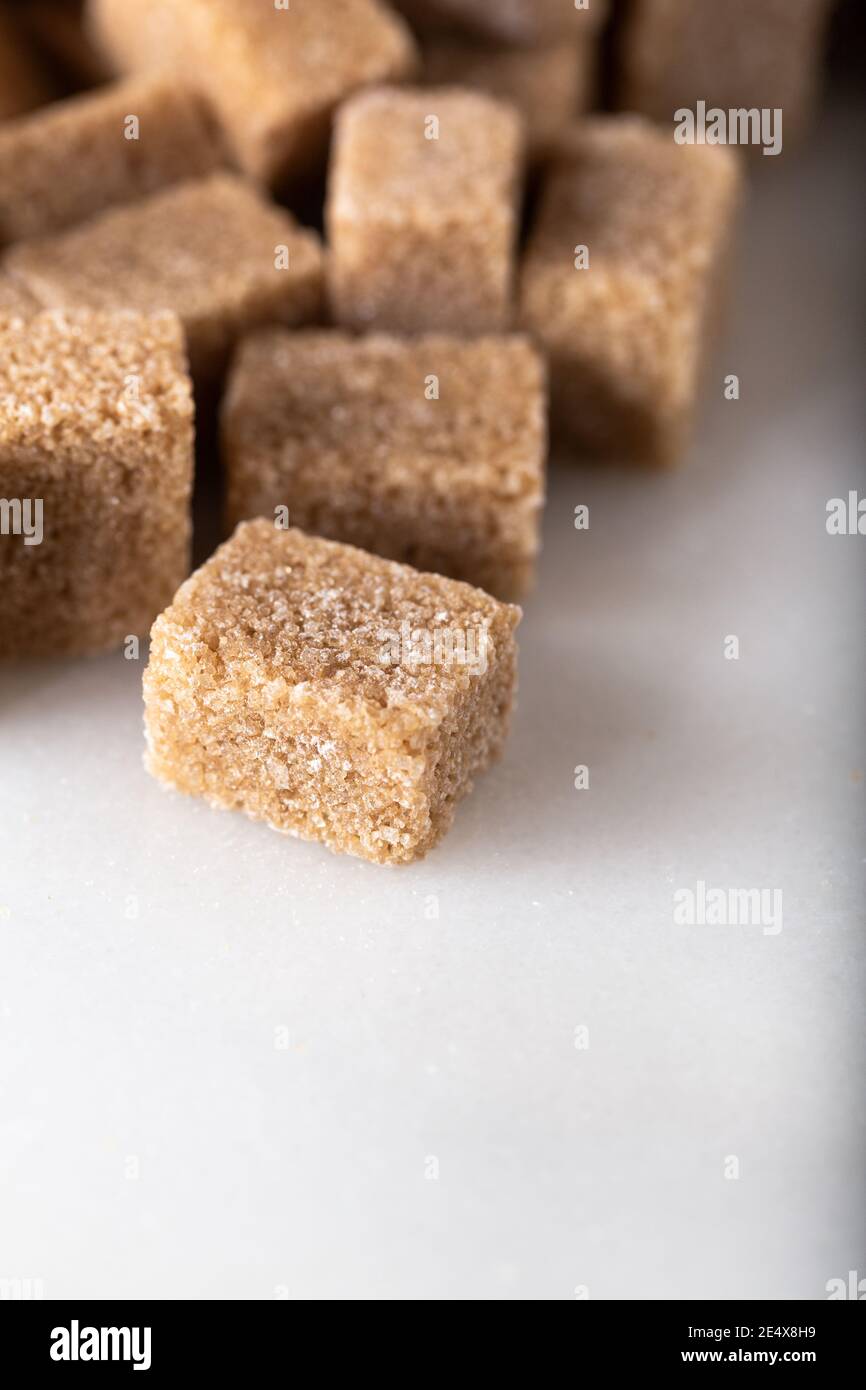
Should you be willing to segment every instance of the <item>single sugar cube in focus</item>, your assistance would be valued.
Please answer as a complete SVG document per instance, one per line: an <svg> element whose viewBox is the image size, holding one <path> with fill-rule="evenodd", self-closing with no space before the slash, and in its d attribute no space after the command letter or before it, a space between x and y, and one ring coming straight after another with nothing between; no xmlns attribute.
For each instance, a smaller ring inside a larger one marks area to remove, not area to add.
<svg viewBox="0 0 866 1390"><path fill-rule="evenodd" d="M523 123L513 107L459 87L402 90L388 87L353 97L338 113L331 159L326 215L330 250L328 272L332 311L340 326L407 332L441 331L470 335L505 330L511 321L514 266L523 165Z"/></svg>
<svg viewBox="0 0 866 1390"><path fill-rule="evenodd" d="M380 0L215 0L91 0L89 12L94 39L120 72L170 67L185 80L192 76L218 112L239 165L254 179L273 184L309 171L325 160L332 111L352 92L371 83L400 80L412 74L416 60L414 44L404 21Z"/></svg>
<svg viewBox="0 0 866 1390"><path fill-rule="evenodd" d="M48 106L0 125L0 243L51 233L80 222L114 204L132 202L170 184L208 174L225 161L220 138L204 101L192 90L164 77L149 77L111 84Z"/></svg>
<svg viewBox="0 0 866 1390"><path fill-rule="evenodd" d="M682 146L641 117L598 118L582 122L561 142L560 157L547 176L522 269L521 322L548 354L551 376L553 429L588 454L658 467L679 460L688 439L706 347L720 303L738 198L739 166L734 154L722 147Z"/></svg>
<svg viewBox="0 0 866 1390"><path fill-rule="evenodd" d="M421 857L443 837L474 778L499 755L506 737L515 685L518 609L498 602L477 589L260 519L240 525L234 535L185 583L153 627L149 663L145 676L146 766L155 777L186 793L204 797L212 806L243 811L277 830L379 863L405 863Z"/></svg>
<svg viewBox="0 0 866 1390"><path fill-rule="evenodd" d="M193 473L193 406L180 323L173 314L156 315L48 312L24 319L0 318L0 658L86 654L114 648L130 636L144 641L151 623L189 571L191 489Z"/></svg>
<svg viewBox="0 0 866 1390"><path fill-rule="evenodd" d="M219 374L239 334L263 322L308 323L318 318L322 297L322 254L319 239L241 177L218 172L205 179L184 182L129 205L111 209L63 233L15 244L7 254L5 265L43 307L130 308L145 312L171 308L183 321L194 376L199 380Z"/></svg>
<svg viewBox="0 0 866 1390"><path fill-rule="evenodd" d="M359 338L332 331L291 333L265 328L243 340L234 362L223 409L223 441L230 526L252 516L286 514L302 529L475 584L502 598L519 598L532 582L544 495L547 430L546 369L536 350L522 337L495 337L467 340L436 335L402 340L380 334Z"/></svg>

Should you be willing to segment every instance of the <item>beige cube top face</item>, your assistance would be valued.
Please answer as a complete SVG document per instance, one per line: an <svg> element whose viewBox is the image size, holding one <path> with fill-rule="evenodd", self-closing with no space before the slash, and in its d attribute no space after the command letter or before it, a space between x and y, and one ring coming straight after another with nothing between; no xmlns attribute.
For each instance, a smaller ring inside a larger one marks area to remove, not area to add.
<svg viewBox="0 0 866 1390"><path fill-rule="evenodd" d="M0 319L0 495L13 511L0 536L0 582L5 600L0 608L0 654L5 657L86 653L108 649L132 634L143 641L150 623L188 571L193 450L193 406L180 325L174 314L38 313L28 320Z"/></svg>
<svg viewBox="0 0 866 1390"><path fill-rule="evenodd" d="M264 322L304 323L316 318L321 304L322 256L318 237L297 225L287 213L262 199L254 188L238 177L219 173L207 179L181 184L139 202L109 211L61 235L18 244L7 255L7 266L44 307L154 310L173 309L184 323L194 375L203 378L218 371L239 332Z"/></svg>
<svg viewBox="0 0 866 1390"><path fill-rule="evenodd" d="M471 212L485 218L507 218L519 169L523 133L519 121L509 107L459 87L416 89L382 88L355 98L342 109L338 130L334 177L329 197L329 213L334 220L370 218L399 227L404 223L436 226L446 235L451 224L459 220L462 202L469 203Z"/></svg>
<svg viewBox="0 0 866 1390"><path fill-rule="evenodd" d="M645 0L630 8L619 38L620 104L668 124L680 108L694 109L700 99L709 107L783 110L785 136L794 139L808 124L814 104L822 54L823 35L833 0L702 0Z"/></svg>
<svg viewBox="0 0 866 1390"><path fill-rule="evenodd" d="M596 78L597 50L591 39L581 42L560 41L532 48L492 47L488 43L460 42L451 37L433 40L424 47L424 76L432 86L455 84L476 88L499 100L513 103L524 118L530 157L538 160L546 155L554 138L563 131L579 112L589 109L594 99Z"/></svg>
<svg viewBox="0 0 866 1390"><path fill-rule="evenodd" d="M112 205L131 202L177 182L204 176L225 162L222 139L202 99L170 78L147 77L118 83L44 107L30 115L0 125L0 243L44 235L80 222Z"/></svg>
<svg viewBox="0 0 866 1390"><path fill-rule="evenodd" d="M673 462L681 449L695 393L707 324L723 269L737 203L739 172L735 156L720 147L684 147L640 117L594 119L578 126L560 148L561 158L548 177L522 272L522 322L546 347L551 358L555 419L591 451L659 464Z"/></svg>
<svg viewBox="0 0 866 1390"><path fill-rule="evenodd" d="M226 663L254 661L290 686L312 687L334 710L336 718L388 719L392 712L402 730L423 731L436 727L457 688L465 686L473 674L469 667L382 660L393 633L406 621L412 630L488 624L491 641L516 627L518 611L467 585L385 560L355 548L309 536L296 529L282 529L265 518L241 524L230 539L184 585L156 626L163 631L180 617L182 645L202 642Z"/></svg>
<svg viewBox="0 0 866 1390"><path fill-rule="evenodd" d="M284 832L326 842L330 848L385 863L407 862L425 853L449 827L457 800L470 789L472 777L499 753L507 729L515 670L514 630L520 613L471 588L260 520L245 524L181 589L154 627L145 693L149 769L161 780L219 806L242 810Z"/></svg>
<svg viewBox="0 0 866 1390"><path fill-rule="evenodd" d="M122 71L169 65L188 75L192 70L221 116L236 157L250 176L273 183L302 172L324 155L330 118L337 104L356 89L378 82L402 79L412 73L417 57L409 31L397 16L377 0L295 0L285 7L262 0L90 0L91 31L111 61Z"/></svg>
<svg viewBox="0 0 866 1390"><path fill-rule="evenodd" d="M532 581L544 495L547 430L546 372L540 357L524 338L491 338L468 341L434 335L407 340L378 335L360 339L333 332L288 333L266 329L244 341L234 363L224 407L223 432L230 524L255 515L275 516L282 507L299 528L473 583L503 598L520 598Z"/></svg>
<svg viewBox="0 0 866 1390"><path fill-rule="evenodd" d="M432 88L418 91L384 88L353 98L338 114L325 215L330 239L329 277L332 307L340 325L403 332L443 331L468 335L503 330L509 324L524 147L523 125L513 108L462 88Z"/></svg>

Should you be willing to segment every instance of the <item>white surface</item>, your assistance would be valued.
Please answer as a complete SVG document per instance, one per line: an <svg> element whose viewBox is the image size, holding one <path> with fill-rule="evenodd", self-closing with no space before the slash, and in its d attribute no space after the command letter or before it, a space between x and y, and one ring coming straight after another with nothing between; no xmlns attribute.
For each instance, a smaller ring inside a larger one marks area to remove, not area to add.
<svg viewBox="0 0 866 1390"><path fill-rule="evenodd" d="M0 1040L0 1277L42 1278L46 1296L273 1297L569 1298L584 1284L593 1298L823 1296L826 1280L864 1266L859 919L863 895L864 539L827 536L826 499L860 488L862 225L849 179L861 165L849 118L836 117L800 161L763 162L751 196L730 339L717 364L697 446L686 470L669 479L561 468L553 477L541 582L523 621L521 708L505 762L481 781L442 847L420 866L391 872L349 860L160 790L141 770L140 666L115 658L1 675ZM782 888L784 928L674 926L673 891L701 879L712 886ZM731 370L743 380L739 404L722 400L721 378ZM591 530L574 532L572 510L589 502ZM591 790L572 789L575 764L590 765ZM741 660L723 659L725 635L739 635ZM740 1180L724 1179L727 1155L740 1160ZM577 1026L589 1027L589 1051L574 1048ZM427 1157L439 1159L439 1181L424 1178ZM438 896L439 920L425 918L429 894Z"/></svg>

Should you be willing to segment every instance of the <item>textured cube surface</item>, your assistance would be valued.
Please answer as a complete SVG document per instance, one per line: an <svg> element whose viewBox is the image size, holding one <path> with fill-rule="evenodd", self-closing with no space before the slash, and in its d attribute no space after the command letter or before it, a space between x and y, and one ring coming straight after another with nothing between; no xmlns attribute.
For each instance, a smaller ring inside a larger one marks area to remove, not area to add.
<svg viewBox="0 0 866 1390"><path fill-rule="evenodd" d="M355 97L342 108L337 119L326 212L330 246L328 269L332 308L339 323L352 328L375 327L401 332L441 331L468 334L503 330L510 320L523 142L522 123L513 108L460 88L432 88L418 92L385 88Z"/></svg>
<svg viewBox="0 0 866 1390"><path fill-rule="evenodd" d="M561 41L531 48L493 47L487 44L443 38L432 41L424 47L424 77L433 85L454 84L476 88L500 100L513 102L524 118L529 152L534 159L546 155L552 141L578 113L588 109L594 100L597 53L591 37L579 42Z"/></svg>
<svg viewBox="0 0 866 1390"><path fill-rule="evenodd" d="M785 137L795 138L808 123L813 110L822 53L822 36L832 0L700 0L645 0L630 8L619 41L620 104L627 109L643 112L660 121L672 122L677 108L693 108L700 99L712 108L783 108Z"/></svg>
<svg viewBox="0 0 866 1390"><path fill-rule="evenodd" d="M201 98L170 79L150 77L116 84L51 105L0 126L0 242L42 235L81 221L114 204L134 201L170 184L208 174L223 162L221 140ZM137 128L128 121L133 115L137 121L138 138L126 138Z"/></svg>
<svg viewBox="0 0 866 1390"><path fill-rule="evenodd" d="M53 93L47 74L42 70L26 38L10 15L0 7L0 121L31 110L43 102L50 100Z"/></svg>
<svg viewBox="0 0 866 1390"><path fill-rule="evenodd" d="M687 440L707 331L718 298L737 200L738 166L735 154L721 147L682 146L638 116L589 120L575 128L561 150L562 157L548 176L522 273L522 318L550 357L553 423L587 452L656 466L676 462ZM586 247L587 268L576 268L576 251Z"/></svg>
<svg viewBox="0 0 866 1390"><path fill-rule="evenodd" d="M515 679L517 609L498 603L479 590L295 531L282 531L265 519L246 523L186 582L154 626L145 685L147 767L159 778L216 806L245 811L273 828L381 863L403 863L422 856L449 828L458 802L471 788L473 778L499 754L506 734Z"/></svg>
<svg viewBox="0 0 866 1390"><path fill-rule="evenodd" d="M189 570L193 408L180 325L175 316L42 313L25 323L0 317L0 498L5 502L0 547L0 656L84 654L110 648L132 634L144 639L150 624Z"/></svg>
<svg viewBox="0 0 866 1390"><path fill-rule="evenodd" d="M139 202L108 211L64 233L14 245L5 262L37 300L46 307L131 308L147 312L167 308L176 311L184 324L194 375L201 377L218 371L239 332L263 322L306 323L316 318L320 307L322 284L321 247L314 233L300 229L288 213L263 200L247 182L230 174L216 174L207 179L180 184Z"/></svg>
<svg viewBox="0 0 866 1390"><path fill-rule="evenodd" d="M223 428L230 524L287 505L294 526L478 585L504 598L518 597L530 583L539 540L546 448L546 393L544 365L526 341L518 338L489 338L467 342L441 336L404 340L381 336L357 339L340 334L263 330L244 341L235 361L224 409Z"/></svg>
<svg viewBox="0 0 866 1390"><path fill-rule="evenodd" d="M186 75L193 73L219 113L242 167L255 178L277 182L324 157L331 114L341 100L361 86L408 76L415 63L415 49L408 31L398 16L376 0L293 0L285 9L268 0L90 0L91 29L108 57L122 71L170 64Z"/></svg>

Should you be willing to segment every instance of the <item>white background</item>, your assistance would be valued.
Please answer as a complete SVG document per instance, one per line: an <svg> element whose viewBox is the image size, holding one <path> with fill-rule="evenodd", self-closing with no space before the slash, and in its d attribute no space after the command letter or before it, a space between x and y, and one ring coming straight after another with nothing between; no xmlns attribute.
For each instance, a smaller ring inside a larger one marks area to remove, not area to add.
<svg viewBox="0 0 866 1390"><path fill-rule="evenodd" d="M593 1298L824 1297L826 1280L866 1269L863 1245L862 1007L864 588L866 538L827 536L826 500L864 486L861 465L863 226L853 181L863 164L863 134L840 112L801 158L763 159L753 178L730 332L714 366L698 441L683 472L662 478L560 465L553 472L541 580L522 625L520 709L506 758L462 807L450 837L421 866L391 871L342 858L161 790L141 769L140 665L117 657L0 675L0 1278L41 1278L46 1296L481 1298L570 1299L582 1284ZM784 928L675 926L672 894L701 878L711 886L782 889ZM725 373L741 375L741 401L722 400ZM590 531L572 529L576 504L591 505ZM575 764L589 764L591 789L573 790ZM740 637L740 661L723 659L726 635ZM723 1176L729 1155L740 1159L739 1180ZM577 1027L589 1028L589 1050L574 1048Z"/></svg>

